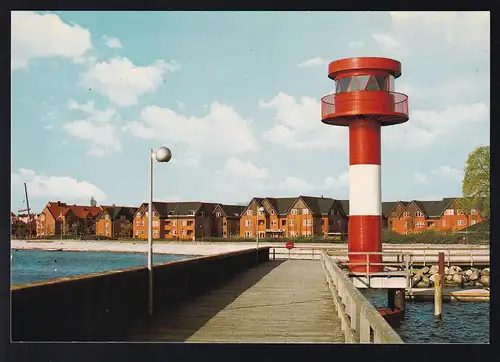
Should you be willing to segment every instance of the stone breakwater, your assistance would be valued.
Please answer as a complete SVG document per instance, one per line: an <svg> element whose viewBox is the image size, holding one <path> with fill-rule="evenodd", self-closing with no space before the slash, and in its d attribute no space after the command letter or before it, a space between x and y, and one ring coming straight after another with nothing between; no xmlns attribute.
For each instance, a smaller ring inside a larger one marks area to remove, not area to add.
<svg viewBox="0 0 500 362"><path fill-rule="evenodd" d="M479 269L472 267L464 269L458 266L450 265L452 266L445 266L444 270L445 278L445 286L462 287L490 287L490 268ZM411 277L412 287L417 288L428 288L434 285L435 276L438 272L438 265L433 265L430 267L424 267L420 269L410 269Z"/></svg>

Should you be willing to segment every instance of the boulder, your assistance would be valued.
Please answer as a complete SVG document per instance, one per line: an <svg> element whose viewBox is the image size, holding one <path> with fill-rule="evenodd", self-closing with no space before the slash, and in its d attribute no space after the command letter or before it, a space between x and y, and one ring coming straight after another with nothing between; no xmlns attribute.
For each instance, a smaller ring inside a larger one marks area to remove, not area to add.
<svg viewBox="0 0 500 362"><path fill-rule="evenodd" d="M462 275L458 274L454 274L452 280L455 284L459 285L463 285L462 284L464 280Z"/></svg>
<svg viewBox="0 0 500 362"><path fill-rule="evenodd" d="M482 276L489 276L490 274L490 268L486 268L484 269L480 272L481 277Z"/></svg>
<svg viewBox="0 0 500 362"><path fill-rule="evenodd" d="M473 271L472 269L469 269L465 271L465 275L468 277L470 277L472 275Z"/></svg>
<svg viewBox="0 0 500 362"><path fill-rule="evenodd" d="M454 275L458 273L458 272L455 266L451 266L449 269L449 273L450 275Z"/></svg>
<svg viewBox="0 0 500 362"><path fill-rule="evenodd" d="M430 269L430 268L426 266L422 268L421 271L424 275L425 274L429 273Z"/></svg>
<svg viewBox="0 0 500 362"><path fill-rule="evenodd" d="M462 272L462 268L458 266L455 266L455 268L457 271L458 272Z"/></svg>
<svg viewBox="0 0 500 362"><path fill-rule="evenodd" d="M480 275L478 271L476 269L474 272L473 270L469 277L470 282L471 281L475 281L479 279Z"/></svg>
<svg viewBox="0 0 500 362"><path fill-rule="evenodd" d="M438 273L439 271L439 269L437 265L432 265L429 270L429 274L433 275Z"/></svg>
<svg viewBox="0 0 500 362"><path fill-rule="evenodd" d="M446 266L445 265L444 270L445 275L448 274L449 274L450 270L448 266Z"/></svg>
<svg viewBox="0 0 500 362"><path fill-rule="evenodd" d="M412 286L414 286L418 284L422 279L422 275L420 274L415 274L417 275L413 276L412 281Z"/></svg>
<svg viewBox="0 0 500 362"><path fill-rule="evenodd" d="M426 281L423 280L417 283L416 287L421 288L428 288L430 286L430 282L428 278Z"/></svg>
<svg viewBox="0 0 500 362"><path fill-rule="evenodd" d="M446 282L447 281L452 281L453 277L453 275L449 274L447 275L445 275Z"/></svg>
<svg viewBox="0 0 500 362"><path fill-rule="evenodd" d="M485 275L482 275L479 280L479 282L481 285L485 287L489 287L490 285L490 277Z"/></svg>

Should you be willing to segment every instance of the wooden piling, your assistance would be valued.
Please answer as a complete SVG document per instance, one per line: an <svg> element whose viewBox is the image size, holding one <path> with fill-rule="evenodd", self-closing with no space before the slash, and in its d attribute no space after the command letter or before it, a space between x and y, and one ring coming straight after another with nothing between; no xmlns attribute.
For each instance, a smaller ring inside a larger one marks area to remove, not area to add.
<svg viewBox="0 0 500 362"><path fill-rule="evenodd" d="M445 283L445 274L444 270L445 264L445 259L444 252L439 252L438 257L438 272L440 276L441 280L441 288L444 289Z"/></svg>
<svg viewBox="0 0 500 362"><path fill-rule="evenodd" d="M438 321L442 320L442 309L443 291L441 283L441 278L440 274L436 274L435 276L434 283L434 304L435 310L434 312L435 320Z"/></svg>

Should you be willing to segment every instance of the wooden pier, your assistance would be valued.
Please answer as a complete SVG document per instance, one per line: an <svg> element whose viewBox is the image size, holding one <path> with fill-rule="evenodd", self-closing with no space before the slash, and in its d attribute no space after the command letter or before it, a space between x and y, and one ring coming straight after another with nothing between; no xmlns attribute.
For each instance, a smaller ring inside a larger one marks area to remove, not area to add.
<svg viewBox="0 0 500 362"><path fill-rule="evenodd" d="M163 314L154 315L152 320L134 331L127 340L136 341L253 343L344 343L345 339L338 316L319 261L296 260L292 261L269 261L235 277L222 287L205 294Z"/></svg>

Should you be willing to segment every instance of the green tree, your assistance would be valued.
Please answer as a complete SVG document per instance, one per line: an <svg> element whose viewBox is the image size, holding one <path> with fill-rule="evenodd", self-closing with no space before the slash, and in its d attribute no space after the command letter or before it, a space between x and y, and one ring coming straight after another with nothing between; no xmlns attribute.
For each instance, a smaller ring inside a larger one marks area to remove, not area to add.
<svg viewBox="0 0 500 362"><path fill-rule="evenodd" d="M468 211L473 208L478 209L484 219L488 219L490 212L490 146L482 146L477 148L469 154L464 171L464 176L462 184L463 201L460 203L463 208Z"/></svg>

